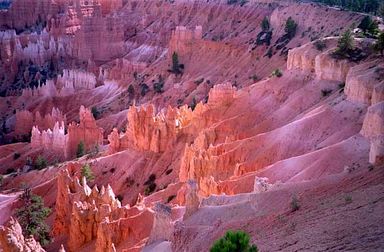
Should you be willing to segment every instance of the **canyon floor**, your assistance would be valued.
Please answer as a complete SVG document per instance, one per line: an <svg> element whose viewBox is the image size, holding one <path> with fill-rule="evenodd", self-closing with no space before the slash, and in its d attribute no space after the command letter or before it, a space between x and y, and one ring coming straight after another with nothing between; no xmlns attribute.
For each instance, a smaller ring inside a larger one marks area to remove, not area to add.
<svg viewBox="0 0 384 252"><path fill-rule="evenodd" d="M384 251L384 58L375 48L376 36L366 36L357 28L367 15L309 2L261 0L239 1L210 0L139 1L131 0L15 0L2 3L0 11L0 234L0 251L132 251L206 251L229 230L245 231L260 251ZM51 210L46 219L51 240L47 245L39 235L29 236L17 211L24 206L26 192L40 197ZM340 37L352 30L353 56L343 58L337 53ZM384 25L382 19L373 17L382 33ZM292 30L287 28L287 20L293 20Z"/></svg>

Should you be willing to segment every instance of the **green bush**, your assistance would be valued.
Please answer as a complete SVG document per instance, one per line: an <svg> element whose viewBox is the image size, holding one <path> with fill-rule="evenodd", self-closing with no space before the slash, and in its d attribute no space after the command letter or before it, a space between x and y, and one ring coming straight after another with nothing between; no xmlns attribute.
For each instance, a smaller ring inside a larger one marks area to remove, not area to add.
<svg viewBox="0 0 384 252"><path fill-rule="evenodd" d="M39 170L46 168L48 164L47 165L47 161L43 156L39 155L35 161L35 168Z"/></svg>
<svg viewBox="0 0 384 252"><path fill-rule="evenodd" d="M76 154L77 158L79 158L83 156L84 154L85 156L85 146L83 141L80 141L77 147L77 151Z"/></svg>
<svg viewBox="0 0 384 252"><path fill-rule="evenodd" d="M16 210L16 217L22 228L24 236L28 237L32 235L37 241L44 246L50 243L51 239L49 230L49 226L45 223L45 219L47 218L51 211L51 209L44 206L44 202L41 197L32 193L30 188L26 188L20 198L24 205Z"/></svg>
<svg viewBox="0 0 384 252"><path fill-rule="evenodd" d="M272 74L270 75L275 76L279 78L283 76L283 74L281 70L279 69L275 69L272 73Z"/></svg>
<svg viewBox="0 0 384 252"><path fill-rule="evenodd" d="M92 181L93 181L95 177L93 173L89 164L86 164L82 166L81 171L81 176L86 178L86 180L91 182Z"/></svg>
<svg viewBox="0 0 384 252"><path fill-rule="evenodd" d="M323 51L327 46L325 41L321 39L320 40L316 40L314 43L314 45L318 51Z"/></svg>
<svg viewBox="0 0 384 252"><path fill-rule="evenodd" d="M213 246L211 247L210 251L213 252L233 252L237 251L242 252L257 252L258 250L257 246L252 244L252 245L249 244L250 240L250 238L248 234L242 231L228 231L225 235L225 236L215 242Z"/></svg>
<svg viewBox="0 0 384 252"><path fill-rule="evenodd" d="M300 206L299 201L296 195L293 195L290 203L292 213L293 212L294 212L300 209Z"/></svg>

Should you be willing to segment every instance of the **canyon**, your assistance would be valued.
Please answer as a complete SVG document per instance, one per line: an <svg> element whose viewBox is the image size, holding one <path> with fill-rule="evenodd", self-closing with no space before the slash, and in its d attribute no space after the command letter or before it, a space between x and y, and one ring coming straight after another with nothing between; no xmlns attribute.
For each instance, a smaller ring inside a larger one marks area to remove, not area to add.
<svg viewBox="0 0 384 252"><path fill-rule="evenodd" d="M0 10L0 175L0 251L209 251L214 242L230 230L244 230L261 251L383 251L384 170L384 57L372 49L377 40L355 36L352 44L364 53L358 60L335 57L340 36L360 23L366 15L310 2L251 0L243 4L220 0L202 1L72 0L13 0L8 8ZM44 204L52 210L46 220L53 241L42 245L37 237L28 236L16 214L22 203L21 198L26 187L44 200ZM296 24L295 33L291 38L284 27L290 16ZM266 17L269 23L267 30L260 26Z"/></svg>

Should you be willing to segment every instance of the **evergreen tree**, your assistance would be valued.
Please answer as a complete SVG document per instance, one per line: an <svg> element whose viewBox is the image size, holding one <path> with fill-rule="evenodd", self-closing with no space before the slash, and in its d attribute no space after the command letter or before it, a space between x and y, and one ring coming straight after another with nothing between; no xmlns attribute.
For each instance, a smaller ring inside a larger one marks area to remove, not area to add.
<svg viewBox="0 0 384 252"><path fill-rule="evenodd" d="M85 146L83 141L80 141L77 147L77 152L76 154L78 158L83 156L85 153Z"/></svg>
<svg viewBox="0 0 384 252"><path fill-rule="evenodd" d="M291 18L293 17L289 17L286 22L285 27L285 31L289 38L292 39L296 34L297 27L297 23Z"/></svg>
<svg viewBox="0 0 384 252"><path fill-rule="evenodd" d="M45 223L45 219L47 218L51 211L51 209L44 206L43 199L39 196L32 193L30 188L26 188L20 198L24 205L16 210L16 215L17 219L21 226L23 230L23 234L27 237L31 235L44 246L48 244L51 240L49 232L49 226Z"/></svg>
<svg viewBox="0 0 384 252"><path fill-rule="evenodd" d="M257 246L255 245L251 245L249 244L250 238L248 234L242 231L228 231L223 238L217 240L211 248L210 251L213 252L235 252L233 251L240 252L257 252L258 250Z"/></svg>
<svg viewBox="0 0 384 252"><path fill-rule="evenodd" d="M261 25L262 31L266 32L267 31L270 29L270 23L267 17L265 16L263 20L262 21Z"/></svg>
<svg viewBox="0 0 384 252"><path fill-rule="evenodd" d="M180 66L179 62L178 55L175 51L172 55L172 69L171 69L174 74L179 74L180 72Z"/></svg>
<svg viewBox="0 0 384 252"><path fill-rule="evenodd" d="M378 39L375 44L374 46L376 50L380 52L383 57L384 55L384 32L381 32L378 37Z"/></svg>
<svg viewBox="0 0 384 252"><path fill-rule="evenodd" d="M89 164L85 164L82 168L81 171L81 175L87 179L87 181L93 181L95 177L93 173Z"/></svg>
<svg viewBox="0 0 384 252"><path fill-rule="evenodd" d="M354 49L354 39L350 30L348 30L343 33L343 35L339 38L338 43L337 50L336 52L341 55L345 55L344 56L348 54L348 52Z"/></svg>

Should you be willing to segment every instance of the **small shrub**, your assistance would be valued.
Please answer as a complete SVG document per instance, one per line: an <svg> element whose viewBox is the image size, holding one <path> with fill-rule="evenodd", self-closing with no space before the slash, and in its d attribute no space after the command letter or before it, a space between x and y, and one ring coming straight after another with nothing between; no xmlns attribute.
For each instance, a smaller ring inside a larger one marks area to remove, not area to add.
<svg viewBox="0 0 384 252"><path fill-rule="evenodd" d="M176 198L176 195L170 195L167 199L167 203L171 202L172 200Z"/></svg>
<svg viewBox="0 0 384 252"><path fill-rule="evenodd" d="M13 168L8 168L6 171L5 175L7 175L15 172L15 169Z"/></svg>
<svg viewBox="0 0 384 252"><path fill-rule="evenodd" d="M98 119L100 115L100 111L98 110L96 106L94 106L91 108L91 112L94 118L97 119Z"/></svg>
<svg viewBox="0 0 384 252"><path fill-rule="evenodd" d="M127 90L127 91L130 95L134 95L135 91L133 86L134 85L130 84Z"/></svg>
<svg viewBox="0 0 384 252"><path fill-rule="evenodd" d="M325 41L321 39L316 41L315 40L314 44L317 50L319 51L323 51L327 46Z"/></svg>
<svg viewBox="0 0 384 252"><path fill-rule="evenodd" d="M149 184L145 190L144 193L147 197L148 196L155 191L155 190L157 186L155 182L154 182L150 184Z"/></svg>
<svg viewBox="0 0 384 252"><path fill-rule="evenodd" d="M121 202L122 202L124 197L123 196L119 194L119 195L116 196L117 199Z"/></svg>
<svg viewBox="0 0 384 252"><path fill-rule="evenodd" d="M0 186L2 186L4 178L4 176L2 175L0 175Z"/></svg>
<svg viewBox="0 0 384 252"><path fill-rule="evenodd" d="M81 176L86 178L86 180L91 182L92 181L93 181L95 177L93 173L89 164L85 164L81 169Z"/></svg>
<svg viewBox="0 0 384 252"><path fill-rule="evenodd" d="M255 82L259 80L259 77L255 74L249 77L249 78L253 80Z"/></svg>
<svg viewBox="0 0 384 252"><path fill-rule="evenodd" d="M35 161L35 168L39 170L43 169L47 167L47 161L43 156L39 155Z"/></svg>
<svg viewBox="0 0 384 252"><path fill-rule="evenodd" d="M204 78L200 78L196 80L193 82L197 85L199 85L204 82Z"/></svg>
<svg viewBox="0 0 384 252"><path fill-rule="evenodd" d="M325 97L331 94L332 92L332 90L330 89L322 89L321 92L322 92L322 96Z"/></svg>
<svg viewBox="0 0 384 252"><path fill-rule="evenodd" d="M77 158L79 158L83 156L84 156L85 152L85 146L83 141L80 141L77 147L77 151L76 154Z"/></svg>
<svg viewBox="0 0 384 252"><path fill-rule="evenodd" d="M20 153L16 152L15 154L14 152L13 159L16 160L21 156Z"/></svg>
<svg viewBox="0 0 384 252"><path fill-rule="evenodd" d="M345 199L345 203L348 204L352 203L352 196L348 195L346 195L344 199Z"/></svg>
<svg viewBox="0 0 384 252"><path fill-rule="evenodd" d="M149 86L147 84L143 83L140 85L141 89L141 93L140 91L141 96L145 96L146 94L149 90Z"/></svg>
<svg viewBox="0 0 384 252"><path fill-rule="evenodd" d="M170 169L166 171L165 174L168 175L174 170L172 169Z"/></svg>
<svg viewBox="0 0 384 252"><path fill-rule="evenodd" d="M283 76L283 74L281 70L279 69L275 69L272 73L272 74L270 75L275 76L279 78Z"/></svg>
<svg viewBox="0 0 384 252"><path fill-rule="evenodd" d="M290 203L291 211L294 212L300 209L300 206L299 201L296 195L293 195Z"/></svg>
<svg viewBox="0 0 384 252"><path fill-rule="evenodd" d="M252 252L257 252L258 250L257 246L253 244L249 244L250 240L250 238L248 234L243 231L233 231L229 230L225 235L225 236L216 241L215 242L213 246L211 247L210 252L221 252L225 251L229 252L231 251Z"/></svg>
<svg viewBox="0 0 384 252"><path fill-rule="evenodd" d="M192 99L191 105L190 103L189 107L190 107L193 112L197 104L195 97Z"/></svg>

